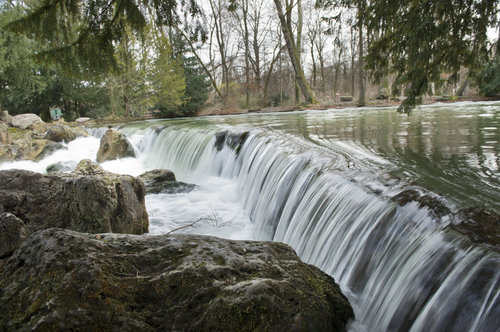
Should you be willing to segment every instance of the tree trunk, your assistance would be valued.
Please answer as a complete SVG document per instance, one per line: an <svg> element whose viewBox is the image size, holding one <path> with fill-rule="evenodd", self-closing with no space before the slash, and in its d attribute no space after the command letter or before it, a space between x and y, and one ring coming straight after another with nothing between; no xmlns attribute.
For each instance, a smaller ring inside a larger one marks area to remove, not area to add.
<svg viewBox="0 0 500 332"><path fill-rule="evenodd" d="M360 16L358 25L359 29L359 51L358 49L359 55L359 91L358 106L365 106L365 87L366 89L365 82L364 64L363 53L363 21ZM359 6L358 11L362 11L364 4L364 0L359 0Z"/></svg>
<svg viewBox="0 0 500 332"><path fill-rule="evenodd" d="M246 94L245 107L248 108L250 103L250 71L249 54L250 50L249 43L248 18L248 0L244 0L242 8L243 10L244 32L245 55L245 70L246 88L245 86Z"/></svg>
<svg viewBox="0 0 500 332"><path fill-rule="evenodd" d="M130 108L128 96L125 93L123 97L124 104L124 108L125 114L123 115L127 118L129 118L130 112Z"/></svg>
<svg viewBox="0 0 500 332"><path fill-rule="evenodd" d="M283 11L281 0L274 0L275 5L277 9L279 19L283 34L293 68L298 79L298 83L303 95L307 102L312 103L318 103L305 77L304 73L300 64L296 46L293 37L286 20Z"/></svg>
<svg viewBox="0 0 500 332"><path fill-rule="evenodd" d="M351 48L351 72L350 70L351 78L351 86L350 84L351 91L351 95L354 99L355 89L355 58L354 47L355 43L354 38L354 29L355 28L351 27L351 40L350 44Z"/></svg>
<svg viewBox="0 0 500 332"><path fill-rule="evenodd" d="M302 4L301 0L297 0L297 11L298 15L296 37L296 48L298 56L298 60L300 67L301 65L301 60L302 46L301 44L302 40L303 18ZM298 81L298 79L296 76L295 81L295 104L299 105L300 101L300 89Z"/></svg>

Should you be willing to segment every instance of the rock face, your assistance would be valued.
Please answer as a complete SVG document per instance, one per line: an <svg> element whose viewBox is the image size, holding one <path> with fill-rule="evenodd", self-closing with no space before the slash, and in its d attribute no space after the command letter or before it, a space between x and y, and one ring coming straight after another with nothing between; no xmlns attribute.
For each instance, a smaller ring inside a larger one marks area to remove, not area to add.
<svg viewBox="0 0 500 332"><path fill-rule="evenodd" d="M51 140L55 142L65 142L67 143L81 136L88 136L88 134L84 128L76 130L72 128L67 125L61 124L57 124L50 127L47 131L45 135L45 139Z"/></svg>
<svg viewBox="0 0 500 332"><path fill-rule="evenodd" d="M302 263L291 248L281 243L238 241L191 235L168 235L149 237L112 234L93 235L58 229L49 229L32 234L7 262L0 274L0 326L9 331L31 330L52 331L62 330L179 331L342 331L354 313L332 278L315 267Z"/></svg>
<svg viewBox="0 0 500 332"><path fill-rule="evenodd" d="M97 161L102 162L108 160L112 160L120 158L129 157L135 157L135 153L133 147L125 136L117 131L110 128L106 132L102 138L100 143L100 147L97 154Z"/></svg>
<svg viewBox="0 0 500 332"><path fill-rule="evenodd" d="M2 213L0 216L0 259L10 256L21 244L27 237L28 233L22 220L21 220L14 215L9 213Z"/></svg>
<svg viewBox="0 0 500 332"><path fill-rule="evenodd" d="M0 161L23 160L29 160L38 161L48 154L64 146L62 144L44 139L44 135L39 133L37 130L24 130L17 128L9 127L6 132L8 139L6 143L0 142ZM43 124L38 123L33 127L43 130Z"/></svg>
<svg viewBox="0 0 500 332"><path fill-rule="evenodd" d="M2 121L10 125L12 121L12 116L7 112L9 111L1 111L0 114L0 121Z"/></svg>
<svg viewBox="0 0 500 332"><path fill-rule="evenodd" d="M51 227L57 227L90 233L109 232L141 234L148 231L148 217L144 201L145 189L143 183L130 176L120 176L105 171L101 168L87 160L80 163L76 170L70 174L54 173L45 175L23 170L12 170L0 171L0 213L5 212L12 213L23 221L30 232Z"/></svg>
<svg viewBox="0 0 500 332"><path fill-rule="evenodd" d="M20 114L12 117L11 123L13 127L15 127L21 129L27 129L33 126L34 124L39 123L43 123L42 119L37 115L32 113L27 113L25 114Z"/></svg>
<svg viewBox="0 0 500 332"><path fill-rule="evenodd" d="M177 181L173 172L169 170L161 169L149 171L139 176L138 179L142 181L145 184L147 193L152 193L156 194L160 193L171 194L189 192L193 190L198 187L195 185Z"/></svg>

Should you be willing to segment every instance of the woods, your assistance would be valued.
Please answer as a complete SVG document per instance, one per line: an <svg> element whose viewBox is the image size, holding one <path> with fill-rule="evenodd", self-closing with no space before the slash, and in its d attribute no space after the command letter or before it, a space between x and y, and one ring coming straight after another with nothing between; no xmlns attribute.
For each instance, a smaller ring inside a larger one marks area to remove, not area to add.
<svg viewBox="0 0 500 332"><path fill-rule="evenodd" d="M33 112L39 114L53 106L61 107L66 118L115 116L134 117L153 113L159 116L177 116L192 115L205 107L229 109L322 103L327 105L338 102L338 96L350 96L360 106L366 105L369 99L403 99L400 111L408 112L422 101L424 95L460 96L469 91L490 96L498 95L500 89L497 78L499 41L497 29L499 6L498 1L478 0L460 3L425 0L396 2L357 0L276 0L269 2L262 0L158 1L115 0L101 1L38 0L34 1L2 1L0 9L0 106L12 113Z"/></svg>

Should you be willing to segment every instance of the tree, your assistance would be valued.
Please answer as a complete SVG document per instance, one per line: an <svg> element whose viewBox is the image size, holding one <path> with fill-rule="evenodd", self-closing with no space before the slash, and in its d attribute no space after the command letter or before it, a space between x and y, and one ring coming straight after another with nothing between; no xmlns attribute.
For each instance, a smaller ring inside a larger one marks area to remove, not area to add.
<svg viewBox="0 0 500 332"><path fill-rule="evenodd" d="M496 26L500 8L498 0L473 0L463 1L441 0L406 0L396 1L374 0L359 8L358 21L363 22L368 31L377 31L380 37L369 45L366 57L367 68L372 71L375 78L379 79L391 72L395 74L395 84L399 86L408 85L407 99L403 103L399 110L407 113L415 106L421 103L421 97L427 90L430 83L439 81L441 73L457 73L463 65L473 73L481 70L482 63L490 57L486 28ZM360 0L349 0L348 4L354 5Z"/></svg>
<svg viewBox="0 0 500 332"><path fill-rule="evenodd" d="M285 17L281 0L274 0L280 22L280 24L290 58L295 74L298 83L302 93L304 97L308 103L317 103L316 99L305 77L300 61L299 51L298 50L292 33L290 16L288 14L292 9L291 5L287 6L285 9L287 12L287 17Z"/></svg>
<svg viewBox="0 0 500 332"><path fill-rule="evenodd" d="M38 53L38 58L48 62L59 63L65 70L82 74L93 75L117 67L115 48L118 42L127 37L126 26L134 32L143 32L153 19L158 25L176 24L181 20L177 13L181 12L185 14L197 15L201 12L195 0L187 0L180 3L176 0L41 0L35 1L23 2L26 15L8 24L7 28L12 31L26 33L34 37L45 45L50 45L49 49Z"/></svg>

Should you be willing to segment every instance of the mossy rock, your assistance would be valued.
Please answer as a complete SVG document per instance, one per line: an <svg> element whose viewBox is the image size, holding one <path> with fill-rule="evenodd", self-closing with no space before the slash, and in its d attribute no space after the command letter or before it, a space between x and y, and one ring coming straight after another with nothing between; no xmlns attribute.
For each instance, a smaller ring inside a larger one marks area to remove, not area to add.
<svg viewBox="0 0 500 332"><path fill-rule="evenodd" d="M212 237L174 234L148 237L112 234L93 235L58 229L49 229L33 234L9 260L0 274L0 326L9 331L35 330L50 331L62 330L85 331L226 331L343 331L353 315L352 308L332 278L315 267L302 262L290 247L281 243L226 240Z"/></svg>
<svg viewBox="0 0 500 332"><path fill-rule="evenodd" d="M117 175L103 170L91 173L78 168L73 173L53 173L45 175L38 173L22 170L10 170L0 171L0 212L9 212L21 218L31 232L51 227L57 227L93 233L104 232L111 232L141 234L148 231L148 217L144 202L145 192L144 184L131 176Z"/></svg>
<svg viewBox="0 0 500 332"><path fill-rule="evenodd" d="M97 153L97 162L103 162L109 160L113 160L121 158L130 157L135 157L135 152L131 144L125 136L119 132L110 128L106 132L101 139L99 149Z"/></svg>

